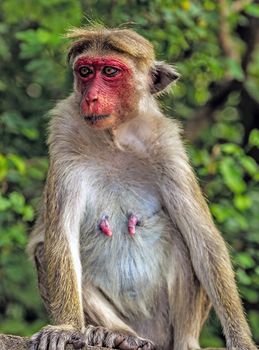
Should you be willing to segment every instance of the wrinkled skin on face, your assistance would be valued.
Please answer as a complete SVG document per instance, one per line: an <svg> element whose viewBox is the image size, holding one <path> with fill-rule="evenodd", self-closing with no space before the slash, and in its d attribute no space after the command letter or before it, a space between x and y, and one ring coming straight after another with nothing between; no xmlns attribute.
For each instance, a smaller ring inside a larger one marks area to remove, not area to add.
<svg viewBox="0 0 259 350"><path fill-rule="evenodd" d="M103 129L114 127L126 120L132 118L137 109L138 99L136 89L134 89L134 82L132 70L127 64L120 59L111 56L91 57L79 57L75 63L74 68L76 83L76 88L81 95L80 112L82 116L89 125L94 128Z"/></svg>

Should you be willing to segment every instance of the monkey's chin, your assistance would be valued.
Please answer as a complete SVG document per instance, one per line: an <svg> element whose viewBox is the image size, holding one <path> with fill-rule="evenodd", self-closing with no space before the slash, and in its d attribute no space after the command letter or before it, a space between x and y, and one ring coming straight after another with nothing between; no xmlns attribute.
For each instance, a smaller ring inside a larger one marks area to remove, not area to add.
<svg viewBox="0 0 259 350"><path fill-rule="evenodd" d="M104 129L109 127L110 125L109 117L110 119L111 115L109 114L101 114L99 115L87 115L83 116L83 118L91 127L96 128Z"/></svg>

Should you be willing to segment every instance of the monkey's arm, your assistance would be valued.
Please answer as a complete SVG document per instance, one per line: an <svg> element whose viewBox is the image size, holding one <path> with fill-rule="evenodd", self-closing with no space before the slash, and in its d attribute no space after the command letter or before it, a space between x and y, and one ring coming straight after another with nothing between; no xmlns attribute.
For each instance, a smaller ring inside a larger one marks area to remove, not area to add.
<svg viewBox="0 0 259 350"><path fill-rule="evenodd" d="M53 161L50 166L47 182L45 204L46 208L45 223L46 227L45 236L45 256L50 303L50 308L53 319L56 324L66 324L71 326L78 330L83 330L84 326L84 320L81 291L81 264L79 256L79 237L80 211L80 180L72 178L72 174L61 173Z"/></svg>
<svg viewBox="0 0 259 350"><path fill-rule="evenodd" d="M85 344L84 327L84 317L82 304L81 281L81 267L79 249L79 232L80 218L83 211L84 199L84 193L79 176L73 172L73 166L70 161L69 164L61 164L62 159L55 163L52 159L50 166L45 192L44 214L43 224L40 225L44 227L44 251L46 276L45 280L47 285L48 309L56 326L46 326L31 337L31 349L48 350L64 349L65 344L72 343L75 348L80 348Z"/></svg>
<svg viewBox="0 0 259 350"><path fill-rule="evenodd" d="M250 331L245 318L235 282L234 275L226 245L223 239L213 223L207 204L202 194L196 179L190 166L181 141L177 133L174 132L173 138L167 135L163 135L163 139L160 144L162 147L159 167L160 171L160 176L158 180L164 204L174 224L178 227L189 250L193 267L197 276L210 298L223 326L228 348L247 349L256 349L251 339Z"/></svg>

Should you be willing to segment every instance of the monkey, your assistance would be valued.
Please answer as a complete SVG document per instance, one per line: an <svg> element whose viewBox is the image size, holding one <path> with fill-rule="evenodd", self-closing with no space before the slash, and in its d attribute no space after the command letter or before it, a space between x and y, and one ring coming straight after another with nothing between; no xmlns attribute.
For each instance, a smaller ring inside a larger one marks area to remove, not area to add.
<svg viewBox="0 0 259 350"><path fill-rule="evenodd" d="M163 115L156 97L167 91L179 78L177 71L167 63L156 60L153 44L131 29L110 29L103 27L84 27L71 29L68 36L72 41L68 50L68 61L72 68L74 79L73 91L68 98L58 103L51 113L48 139L50 163L44 194L44 200L29 243L29 250L36 263L40 293L54 323L43 328L31 337L31 348L35 350L63 350L66 344L73 344L76 350L85 344L126 350L137 349L192 350L200 348L199 336L212 304L222 325L228 349L245 350L256 350L238 293L233 270L226 244L215 225L188 158L182 139L181 125L175 120Z"/></svg>

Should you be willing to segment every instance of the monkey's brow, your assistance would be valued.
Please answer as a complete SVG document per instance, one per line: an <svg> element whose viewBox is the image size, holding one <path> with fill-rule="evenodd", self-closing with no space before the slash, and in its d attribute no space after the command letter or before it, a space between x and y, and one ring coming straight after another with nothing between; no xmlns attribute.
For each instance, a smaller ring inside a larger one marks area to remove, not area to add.
<svg viewBox="0 0 259 350"><path fill-rule="evenodd" d="M74 58L78 55L82 54L83 52L87 50L92 46L92 42L90 41L79 41L81 42L74 43L72 47L70 48L67 59L69 63L70 61L70 60Z"/></svg>
<svg viewBox="0 0 259 350"><path fill-rule="evenodd" d="M74 43L70 49L68 53L68 57L67 58L68 62L69 62L78 55L82 54L84 51L88 50L93 47L94 47L94 45L93 41L89 40L85 40L83 41L79 41ZM106 51L111 51L119 53L127 54L127 52L119 47L113 43L112 43L109 41L104 41L102 45L101 44L101 49L105 50Z"/></svg>
<svg viewBox="0 0 259 350"><path fill-rule="evenodd" d="M114 51L120 53L126 53L126 52L117 46L110 42L107 42L107 41L103 43L103 49L106 50Z"/></svg>

